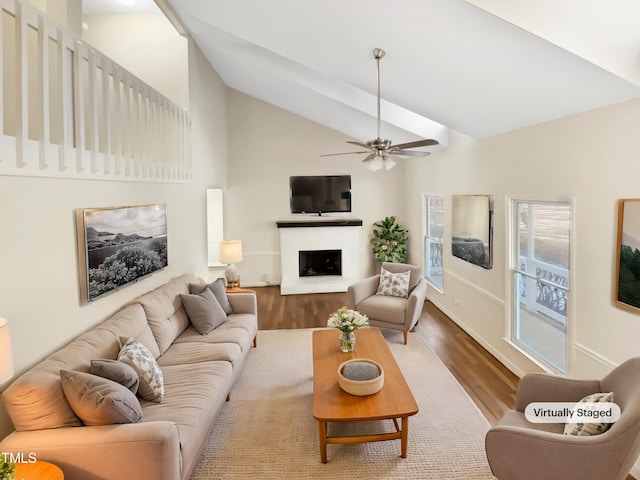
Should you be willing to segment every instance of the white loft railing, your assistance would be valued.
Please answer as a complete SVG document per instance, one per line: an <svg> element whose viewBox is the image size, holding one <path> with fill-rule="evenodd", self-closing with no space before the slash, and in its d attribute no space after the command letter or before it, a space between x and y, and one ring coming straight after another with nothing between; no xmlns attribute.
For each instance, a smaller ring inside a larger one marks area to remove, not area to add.
<svg viewBox="0 0 640 480"><path fill-rule="evenodd" d="M77 38L29 4L16 0L0 0L0 175L39 176L109 180L188 183L191 179L190 118L187 111L175 104L105 56Z"/></svg>

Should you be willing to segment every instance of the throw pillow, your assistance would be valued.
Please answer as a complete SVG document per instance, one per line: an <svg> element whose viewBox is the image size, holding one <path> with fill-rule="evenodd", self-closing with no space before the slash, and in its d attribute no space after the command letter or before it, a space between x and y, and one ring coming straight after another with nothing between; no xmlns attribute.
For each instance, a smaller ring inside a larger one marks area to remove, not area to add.
<svg viewBox="0 0 640 480"><path fill-rule="evenodd" d="M164 385L162 372L155 359L148 349L142 343L130 337L125 339L122 347L119 353L118 360L125 363L133 368L137 373L139 381L138 395L144 399L159 403L163 401L164 397Z"/></svg>
<svg viewBox="0 0 640 480"><path fill-rule="evenodd" d="M589 436L598 435L605 432L612 424L599 422L590 422L588 423L569 423L565 424L564 431L564 435L585 436ZM613 402L613 392L606 393L597 393L589 395L583 398L579 403L585 403L587 402L592 403Z"/></svg>
<svg viewBox="0 0 640 480"><path fill-rule="evenodd" d="M226 289L223 278L219 278L211 283L207 285L203 284L189 284L190 294L198 294L202 292L205 288L209 288L224 311L226 315L233 313L232 308L227 296Z"/></svg>
<svg viewBox="0 0 640 480"><path fill-rule="evenodd" d="M104 425L130 423L139 423L142 419L142 411L139 401L130 390L116 382L89 373L61 370L60 375L62 388L69 405L84 425Z"/></svg>
<svg viewBox="0 0 640 480"><path fill-rule="evenodd" d="M381 295L394 296L406 298L409 296L410 271L399 273L392 273L382 268L380 278L379 285L376 294Z"/></svg>
<svg viewBox="0 0 640 480"><path fill-rule="evenodd" d="M139 386L139 379L135 370L128 364L116 360L106 359L97 359L91 361L91 373L98 376L111 380L120 384L129 389L132 393L136 394Z"/></svg>
<svg viewBox="0 0 640 480"><path fill-rule="evenodd" d="M200 294L180 294L181 299L188 316L195 329L201 334L205 335L225 321L227 317L225 313L212 292L206 287Z"/></svg>

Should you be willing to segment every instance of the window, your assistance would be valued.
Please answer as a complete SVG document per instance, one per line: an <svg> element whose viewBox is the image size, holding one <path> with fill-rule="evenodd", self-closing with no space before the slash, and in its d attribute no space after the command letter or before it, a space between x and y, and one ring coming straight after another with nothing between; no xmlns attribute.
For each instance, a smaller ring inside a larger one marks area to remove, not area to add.
<svg viewBox="0 0 640 480"><path fill-rule="evenodd" d="M424 271L428 282L441 291L443 290L443 245L442 241L443 231L444 209L443 207L444 201L442 196L430 195L424 195L425 224L424 232L425 230L424 244L425 252L424 256L425 266Z"/></svg>
<svg viewBox="0 0 640 480"><path fill-rule="evenodd" d="M569 293L571 212L571 205L567 202L535 202L512 200L511 208L512 220L511 244L513 255L511 259L512 323L511 338L516 344L551 369L563 373L567 373L567 302Z"/></svg>

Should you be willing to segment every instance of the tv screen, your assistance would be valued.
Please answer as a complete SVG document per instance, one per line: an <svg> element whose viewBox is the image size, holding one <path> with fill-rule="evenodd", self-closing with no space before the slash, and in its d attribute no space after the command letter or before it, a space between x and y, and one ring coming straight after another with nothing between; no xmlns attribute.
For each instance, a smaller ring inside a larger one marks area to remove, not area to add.
<svg viewBox="0 0 640 480"><path fill-rule="evenodd" d="M312 213L317 214L337 212L351 212L351 179L350 175L326 175L322 176L290 176L290 204L292 213Z"/></svg>

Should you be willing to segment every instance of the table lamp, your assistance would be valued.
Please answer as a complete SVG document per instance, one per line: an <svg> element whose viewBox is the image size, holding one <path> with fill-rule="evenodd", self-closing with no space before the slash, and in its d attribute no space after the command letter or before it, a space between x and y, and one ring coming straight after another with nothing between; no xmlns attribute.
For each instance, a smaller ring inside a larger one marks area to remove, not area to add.
<svg viewBox="0 0 640 480"><path fill-rule="evenodd" d="M8 322L6 318L0 318L0 384L4 383L12 378L14 373L10 337Z"/></svg>
<svg viewBox="0 0 640 480"><path fill-rule="evenodd" d="M240 288L240 281L238 271L235 263L243 261L241 240L221 240L220 261L228 265L225 270L225 277L229 287L236 287Z"/></svg>

